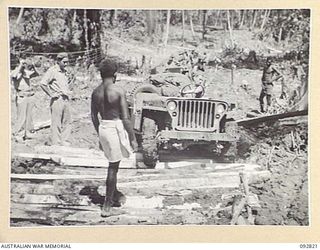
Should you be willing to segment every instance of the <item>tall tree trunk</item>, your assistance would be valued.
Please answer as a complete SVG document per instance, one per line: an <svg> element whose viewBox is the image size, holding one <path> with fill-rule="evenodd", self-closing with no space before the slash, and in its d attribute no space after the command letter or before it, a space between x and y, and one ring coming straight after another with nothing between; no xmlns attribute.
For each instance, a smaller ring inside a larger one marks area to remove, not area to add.
<svg viewBox="0 0 320 250"><path fill-rule="evenodd" d="M16 24L19 24L23 15L24 9L25 8L20 8L19 14L17 20L16 19Z"/></svg>
<svg viewBox="0 0 320 250"><path fill-rule="evenodd" d="M166 31L164 39L164 46L166 46L168 41L169 34L170 18L171 15L170 10L167 10L167 14L166 27Z"/></svg>
<svg viewBox="0 0 320 250"><path fill-rule="evenodd" d="M156 10L146 10L146 20L147 32L150 39L150 43L152 43L154 40L154 38L156 31L157 18L157 14Z"/></svg>
<svg viewBox="0 0 320 250"><path fill-rule="evenodd" d="M278 22L278 24L280 27L278 35L278 43L282 42L281 41L282 33L283 29L283 25L280 20L281 20L281 10L277 10Z"/></svg>
<svg viewBox="0 0 320 250"><path fill-rule="evenodd" d="M237 13L238 14L237 19L238 24L240 25L242 15L242 11L240 10L238 10Z"/></svg>
<svg viewBox="0 0 320 250"><path fill-rule="evenodd" d="M285 46L288 46L290 39L291 41L291 36L292 32L290 29L286 35L285 40Z"/></svg>
<svg viewBox="0 0 320 250"><path fill-rule="evenodd" d="M66 25L69 29L67 34L68 38L68 43L70 44L72 43L73 33L73 26L74 28L73 21L75 10L72 14L72 10L67 10L66 17ZM67 49L69 49L68 47Z"/></svg>
<svg viewBox="0 0 320 250"><path fill-rule="evenodd" d="M99 48L101 44L100 35L101 26L100 23L100 12L99 10L89 9L88 11L87 9L87 14L88 24L90 24L88 31L88 35L89 47L90 49L95 48Z"/></svg>
<svg viewBox="0 0 320 250"><path fill-rule="evenodd" d="M191 32L192 32L193 39L195 39L196 36L194 31L193 22L192 18L193 18L192 12L187 11L187 14L189 19Z"/></svg>
<svg viewBox="0 0 320 250"><path fill-rule="evenodd" d="M246 12L246 10L241 10L241 20L239 25L239 29L242 29L244 23Z"/></svg>
<svg viewBox="0 0 320 250"><path fill-rule="evenodd" d="M153 23L151 10L146 10L146 21L147 33L149 37L150 41L151 43L152 41L153 27Z"/></svg>
<svg viewBox="0 0 320 250"><path fill-rule="evenodd" d="M201 25L201 10L198 10L198 25Z"/></svg>
<svg viewBox="0 0 320 250"><path fill-rule="evenodd" d="M182 42L184 46L184 40L185 26L185 19L184 10L182 10Z"/></svg>
<svg viewBox="0 0 320 250"><path fill-rule="evenodd" d="M252 23L250 29L251 30L253 30L256 22L256 18L257 14L256 15L257 11L255 10L253 10L253 15L252 20L253 18Z"/></svg>
<svg viewBox="0 0 320 250"><path fill-rule="evenodd" d="M260 29L260 31L263 31L263 29L267 21L270 14L270 10L266 10L262 23Z"/></svg>
<svg viewBox="0 0 320 250"><path fill-rule="evenodd" d="M75 10L73 10L72 19L70 30L70 34L71 38L70 36L70 41L73 39L75 32L76 23L77 19L77 11Z"/></svg>
<svg viewBox="0 0 320 250"><path fill-rule="evenodd" d="M278 43L282 42L281 41L283 29L282 25L281 25L278 36Z"/></svg>
<svg viewBox="0 0 320 250"><path fill-rule="evenodd" d="M74 10L73 15L73 22L72 20L73 26L76 22L77 16L76 10Z"/></svg>
<svg viewBox="0 0 320 250"><path fill-rule="evenodd" d="M116 8L114 11L114 20L117 20L118 12Z"/></svg>
<svg viewBox="0 0 320 250"><path fill-rule="evenodd" d="M215 25L213 25L217 27L219 22L220 14L221 13L220 10L218 10L216 16Z"/></svg>
<svg viewBox="0 0 320 250"><path fill-rule="evenodd" d="M228 28L230 36L231 44L232 48L234 47L233 36L232 29L230 21L230 14L228 9L227 11L227 18Z"/></svg>
<svg viewBox="0 0 320 250"><path fill-rule="evenodd" d="M113 25L113 23L115 10L110 10L109 13L110 13L109 16L109 22L112 27Z"/></svg>
<svg viewBox="0 0 320 250"><path fill-rule="evenodd" d="M89 50L89 46L88 33L88 22L87 15L87 11L85 8L84 12L83 17L84 24L83 25L84 30L85 46L85 50Z"/></svg>
<svg viewBox="0 0 320 250"><path fill-rule="evenodd" d="M207 10L203 10L202 14L203 12L202 26L203 26L202 35L202 39L205 40L206 28L206 21L207 17L206 19L207 14Z"/></svg>
<svg viewBox="0 0 320 250"><path fill-rule="evenodd" d="M231 29L232 31L234 27L233 24L233 11L231 10L228 11L229 13L230 25Z"/></svg>

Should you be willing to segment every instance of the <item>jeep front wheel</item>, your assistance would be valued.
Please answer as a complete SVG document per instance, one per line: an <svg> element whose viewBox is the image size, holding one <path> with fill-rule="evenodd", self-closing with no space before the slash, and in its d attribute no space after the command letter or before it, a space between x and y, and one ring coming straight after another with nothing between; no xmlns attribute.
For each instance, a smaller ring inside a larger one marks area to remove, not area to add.
<svg viewBox="0 0 320 250"><path fill-rule="evenodd" d="M154 120L153 120L149 118L145 117L143 118L142 131L142 145L143 161L145 165L149 168L154 168L156 165L158 158L158 149L156 140L157 126Z"/></svg>
<svg viewBox="0 0 320 250"><path fill-rule="evenodd" d="M225 125L225 130L226 134L230 135L230 136L234 137L235 141L225 143L224 146L224 147L221 151L221 156L223 156L225 160L226 159L232 162L236 162L235 161L238 156L238 143L239 135L238 128L239 130L237 123L233 122L227 122Z"/></svg>

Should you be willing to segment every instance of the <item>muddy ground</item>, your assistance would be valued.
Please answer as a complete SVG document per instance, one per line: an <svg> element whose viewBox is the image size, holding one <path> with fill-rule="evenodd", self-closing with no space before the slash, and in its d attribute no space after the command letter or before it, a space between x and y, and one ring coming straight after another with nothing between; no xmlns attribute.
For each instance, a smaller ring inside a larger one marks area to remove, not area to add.
<svg viewBox="0 0 320 250"><path fill-rule="evenodd" d="M296 125L281 124L278 122L261 124L257 127L241 128L241 135L238 147L239 154L236 162L255 163L260 164L263 168L272 172L271 179L250 184L250 191L258 195L260 202L261 208L255 211L255 225L309 225L309 205L308 200L309 196L308 183L308 122L304 120ZM245 118L247 112L258 109L258 98L261 86L260 82L262 71L243 68L234 70L233 82L231 82L231 70L226 68L207 67L205 73L207 80L205 97L212 97L216 99L231 100L236 104L238 118ZM232 190L218 189L196 189L186 194L166 197L163 203L165 207L188 202L202 204L197 208L191 208L190 212L193 216L180 215L176 210L165 209L158 224L188 224L184 218L194 218L195 224L211 224L218 225L229 224L231 219L230 211L213 212L209 209L216 206L227 206L231 204L222 204L221 195ZM82 68L76 75L76 80L72 87L74 95L71 103L73 119L70 141L73 147L93 148L98 150L98 138L90 119L90 95L92 91L99 83L100 80L95 68L90 74L86 69ZM32 80L36 90L35 122L50 120L49 100L38 86L41 76ZM35 139L19 142L12 141L12 152L32 152L35 145L44 145L50 135L50 129L46 128L38 131ZM120 74L117 83L127 90L134 87L137 83L129 80L123 80L126 74ZM12 173L23 173L29 168L19 162L12 162ZM41 163L32 168L35 173L46 173L46 169L50 172L47 167ZM11 108L12 118L12 125L14 125L16 111L13 99ZM111 50L112 56L116 56L120 61L124 61L119 54L121 50L116 50L117 54ZM67 191L70 184L66 181L59 184ZM26 225L25 222L13 221L11 225L16 226ZM274 95L279 96L282 90L277 84ZM138 190L123 190L131 195L137 195ZM144 53L152 53L152 48L145 47ZM131 77L143 78L145 75L138 74ZM167 57L175 50L172 48L167 53ZM244 82L248 87L242 88ZM138 50L144 50L141 45ZM38 225L36 221L31 225ZM129 52L123 48L124 53ZM134 43L129 45L135 47ZM157 196L156 192L151 194ZM108 224L118 224L110 222Z"/></svg>

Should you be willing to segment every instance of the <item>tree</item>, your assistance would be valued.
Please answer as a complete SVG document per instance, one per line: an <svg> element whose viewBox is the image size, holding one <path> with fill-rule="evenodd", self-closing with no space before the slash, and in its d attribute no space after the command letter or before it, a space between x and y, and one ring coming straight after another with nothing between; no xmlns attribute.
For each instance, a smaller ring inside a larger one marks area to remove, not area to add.
<svg viewBox="0 0 320 250"><path fill-rule="evenodd" d="M227 10L227 18L228 28L230 36L231 44L232 48L234 47L233 36L232 29L231 25L230 16L229 10Z"/></svg>
<svg viewBox="0 0 320 250"><path fill-rule="evenodd" d="M170 17L171 15L170 10L167 10L167 14L166 25L166 32L164 38L164 45L166 46L168 41L169 31L170 21Z"/></svg>
<svg viewBox="0 0 320 250"><path fill-rule="evenodd" d="M252 22L251 26L249 30L253 30L255 26L257 14L256 15L257 11L258 10L253 10L252 17Z"/></svg>
<svg viewBox="0 0 320 250"><path fill-rule="evenodd" d="M241 10L241 16L240 20L239 29L242 29L244 23L246 12L246 10Z"/></svg>
<svg viewBox="0 0 320 250"><path fill-rule="evenodd" d="M206 28L207 14L207 10L203 10L202 13L202 29L203 27L202 32L202 39L205 40Z"/></svg>
<svg viewBox="0 0 320 250"><path fill-rule="evenodd" d="M193 39L195 39L196 36L194 30L193 23L193 19L192 21L193 17L192 11L187 11L187 14L189 19L191 32L192 32Z"/></svg>
<svg viewBox="0 0 320 250"><path fill-rule="evenodd" d="M182 42L184 46L184 38L185 24L185 19L184 10L182 10Z"/></svg>
<svg viewBox="0 0 320 250"><path fill-rule="evenodd" d="M156 32L157 24L157 11L153 10L146 10L146 19L147 33L150 39L150 43L152 43L154 40L154 36Z"/></svg>
<svg viewBox="0 0 320 250"><path fill-rule="evenodd" d="M262 25L261 23L260 31L262 31L264 27L267 22L268 18L270 14L270 10L265 10L265 14L263 18Z"/></svg>
<svg viewBox="0 0 320 250"><path fill-rule="evenodd" d="M21 8L19 14L18 19L17 17L16 23L19 24L23 15L24 9L25 8Z"/></svg>

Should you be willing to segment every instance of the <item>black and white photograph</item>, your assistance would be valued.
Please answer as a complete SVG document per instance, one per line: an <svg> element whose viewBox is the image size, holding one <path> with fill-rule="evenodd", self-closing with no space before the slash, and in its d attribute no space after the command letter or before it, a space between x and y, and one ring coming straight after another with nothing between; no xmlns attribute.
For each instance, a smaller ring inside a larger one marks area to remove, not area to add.
<svg viewBox="0 0 320 250"><path fill-rule="evenodd" d="M7 9L8 36L9 40L9 72L11 140L10 195L10 227L52 227L132 225L208 225L287 226L310 227L310 211L308 121L311 9L113 9L53 8L12 6Z"/></svg>

